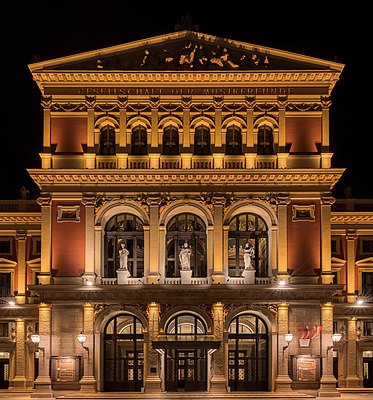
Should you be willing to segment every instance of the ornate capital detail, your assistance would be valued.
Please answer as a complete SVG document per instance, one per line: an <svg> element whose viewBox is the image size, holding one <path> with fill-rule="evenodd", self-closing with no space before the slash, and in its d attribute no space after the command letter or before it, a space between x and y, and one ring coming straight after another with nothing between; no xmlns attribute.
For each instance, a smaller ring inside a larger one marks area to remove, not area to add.
<svg viewBox="0 0 373 400"><path fill-rule="evenodd" d="M52 112L53 111L73 112L77 111L79 112L88 110L87 109L87 107L85 103L53 103L51 107Z"/></svg>
<svg viewBox="0 0 373 400"><path fill-rule="evenodd" d="M85 96L86 106L88 108L94 108L95 106L96 100L96 96L91 96L87 95Z"/></svg>
<svg viewBox="0 0 373 400"><path fill-rule="evenodd" d="M321 107L319 103L288 103L286 107L286 111L298 111L302 112L309 111L320 111L321 109Z"/></svg>
<svg viewBox="0 0 373 400"><path fill-rule="evenodd" d="M215 108L221 109L223 107L224 101L224 96L214 96L213 99L213 103Z"/></svg>
<svg viewBox="0 0 373 400"><path fill-rule="evenodd" d="M357 233L356 229L347 229L346 232L346 239L349 240L355 240L357 239L359 235Z"/></svg>
<svg viewBox="0 0 373 400"><path fill-rule="evenodd" d="M95 206L96 204L96 197L92 194L84 194L84 196L81 201L84 206Z"/></svg>
<svg viewBox="0 0 373 400"><path fill-rule="evenodd" d="M323 109L329 109L332 103L330 96L321 96L321 105Z"/></svg>
<svg viewBox="0 0 373 400"><path fill-rule="evenodd" d="M277 196L276 201L277 199L277 205L289 205L291 201L290 195L287 193L279 193Z"/></svg>
<svg viewBox="0 0 373 400"><path fill-rule="evenodd" d="M222 194L223 195L213 195L211 199L212 204L215 206L222 205L220 206L225 206L227 200L226 196Z"/></svg>
<svg viewBox="0 0 373 400"><path fill-rule="evenodd" d="M106 304L94 304L94 320L96 320L100 313L107 309L109 306Z"/></svg>
<svg viewBox="0 0 373 400"><path fill-rule="evenodd" d="M331 205L335 203L336 199L333 197L331 192L326 192L322 194L321 199L321 204L324 205Z"/></svg>
<svg viewBox="0 0 373 400"><path fill-rule="evenodd" d="M254 109L256 97L254 96L246 96L245 101L247 108Z"/></svg>
<svg viewBox="0 0 373 400"><path fill-rule="evenodd" d="M41 104L44 109L50 109L52 104L52 96L42 96Z"/></svg>
<svg viewBox="0 0 373 400"><path fill-rule="evenodd" d="M160 100L159 96L150 96L149 99L151 108L158 108L160 104Z"/></svg>
<svg viewBox="0 0 373 400"><path fill-rule="evenodd" d="M26 240L27 236L27 231L23 230L17 230L15 236L16 240Z"/></svg>
<svg viewBox="0 0 373 400"><path fill-rule="evenodd" d="M192 97L190 96L182 96L181 99L181 103L183 108L190 108L192 100Z"/></svg>
<svg viewBox="0 0 373 400"><path fill-rule="evenodd" d="M123 109L127 107L128 105L128 97L126 96L118 96L118 99L117 103L119 108Z"/></svg>
<svg viewBox="0 0 373 400"><path fill-rule="evenodd" d="M152 206L157 206L161 205L162 201L163 200L161 196L157 195L148 195L150 196L146 196L145 201L147 205Z"/></svg>
<svg viewBox="0 0 373 400"><path fill-rule="evenodd" d="M284 95L282 95L277 97L278 101L278 104L279 108L284 109L286 108L288 99L288 96Z"/></svg>
<svg viewBox="0 0 373 400"><path fill-rule="evenodd" d="M41 206L51 206L51 197L49 193L42 193L40 197L37 200L37 204L39 204Z"/></svg>

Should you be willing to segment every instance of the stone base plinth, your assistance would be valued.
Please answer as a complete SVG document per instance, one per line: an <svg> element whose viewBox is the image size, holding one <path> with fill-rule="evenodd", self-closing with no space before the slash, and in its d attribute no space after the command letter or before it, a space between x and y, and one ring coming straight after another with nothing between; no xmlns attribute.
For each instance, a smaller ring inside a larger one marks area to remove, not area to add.
<svg viewBox="0 0 373 400"><path fill-rule="evenodd" d="M158 393L162 392L161 391L161 381L160 377L156 376L148 376L145 382L145 392Z"/></svg>
<svg viewBox="0 0 373 400"><path fill-rule="evenodd" d="M248 269L244 269L243 273L242 271L242 276L244 279L244 284L254 284L255 282L255 269L251 268L246 268Z"/></svg>
<svg viewBox="0 0 373 400"><path fill-rule="evenodd" d="M181 280L181 284L191 284L192 270L181 270L180 272Z"/></svg>
<svg viewBox="0 0 373 400"><path fill-rule="evenodd" d="M275 381L275 391L278 392L292 391L292 379L287 375L278 375Z"/></svg>
<svg viewBox="0 0 373 400"><path fill-rule="evenodd" d="M325 375L321 378L320 383L320 387L317 393L318 398L319 397L341 397L341 393L337 390L336 384L337 386L337 381L333 375Z"/></svg>
<svg viewBox="0 0 373 400"><path fill-rule="evenodd" d="M219 393L223 393L227 391L227 387L226 380L224 376L225 375L215 375L211 378L210 383L210 391L213 392Z"/></svg>
<svg viewBox="0 0 373 400"><path fill-rule="evenodd" d="M117 272L117 283L120 284L128 284L128 278L131 276L128 270L124 269L118 269Z"/></svg>
<svg viewBox="0 0 373 400"><path fill-rule="evenodd" d="M87 376L83 376L83 378L79 381L80 385L80 391L85 392L96 392L96 379L92 376L93 377Z"/></svg>

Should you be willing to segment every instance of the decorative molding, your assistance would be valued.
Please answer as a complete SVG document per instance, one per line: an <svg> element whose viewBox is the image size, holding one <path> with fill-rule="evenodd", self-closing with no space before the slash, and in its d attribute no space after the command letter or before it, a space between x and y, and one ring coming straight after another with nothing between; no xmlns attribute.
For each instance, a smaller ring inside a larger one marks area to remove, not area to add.
<svg viewBox="0 0 373 400"><path fill-rule="evenodd" d="M12 214L6 213L0 213L0 224L8 224L10 223L15 224L19 223L26 224L41 224L41 216L40 212L36 213L32 213L34 215L29 215L30 213L16 213Z"/></svg>
<svg viewBox="0 0 373 400"><path fill-rule="evenodd" d="M315 205L293 205L292 210L293 210L292 219L294 221L309 221L314 222L315 220Z"/></svg>
<svg viewBox="0 0 373 400"><path fill-rule="evenodd" d="M58 205L57 208L57 222L79 222L80 220L80 205L67 206L63 205Z"/></svg>
<svg viewBox="0 0 373 400"><path fill-rule="evenodd" d="M373 224L373 214L364 212L358 213L333 213L332 211L331 218L331 223L334 224Z"/></svg>

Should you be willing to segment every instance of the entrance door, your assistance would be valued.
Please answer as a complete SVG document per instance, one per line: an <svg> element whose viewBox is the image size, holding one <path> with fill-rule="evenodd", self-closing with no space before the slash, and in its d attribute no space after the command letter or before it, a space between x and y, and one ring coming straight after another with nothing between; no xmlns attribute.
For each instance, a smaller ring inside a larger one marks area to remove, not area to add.
<svg viewBox="0 0 373 400"><path fill-rule="evenodd" d="M207 389L207 381L206 376L207 372L206 363L206 349L194 349L184 350L168 349L166 353L166 391L195 391L199 390L202 391Z"/></svg>
<svg viewBox="0 0 373 400"><path fill-rule="evenodd" d="M363 387L370 388L372 388L373 386L373 358L363 358Z"/></svg>
<svg viewBox="0 0 373 400"><path fill-rule="evenodd" d="M256 315L244 314L235 318L230 325L228 339L228 379L231 391L247 391L268 390L268 335L267 328L263 321Z"/></svg>
<svg viewBox="0 0 373 400"><path fill-rule="evenodd" d="M8 389L9 385L9 359L0 359L0 389Z"/></svg>

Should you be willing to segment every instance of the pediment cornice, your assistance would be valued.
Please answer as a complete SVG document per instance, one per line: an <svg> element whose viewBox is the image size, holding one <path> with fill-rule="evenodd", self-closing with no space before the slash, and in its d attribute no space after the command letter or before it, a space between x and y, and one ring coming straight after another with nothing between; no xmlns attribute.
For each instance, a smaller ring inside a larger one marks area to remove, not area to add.
<svg viewBox="0 0 373 400"><path fill-rule="evenodd" d="M45 188L62 187L66 189L74 187L83 188L90 188L97 185L102 185L107 188L129 190L144 190L148 188L160 187L197 189L205 185L242 188L249 184L251 188L260 188L266 186L294 187L297 191L302 185L313 189L315 186L332 188L343 174L344 169L333 169L323 170L319 169L301 170L242 170L238 171L224 170L209 171L193 170L170 171L158 170L148 170L144 171L115 169L105 170L49 170L33 169L28 170L33 180L41 189Z"/></svg>

